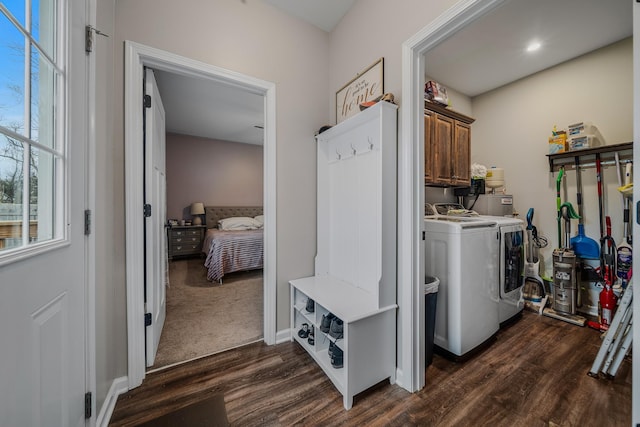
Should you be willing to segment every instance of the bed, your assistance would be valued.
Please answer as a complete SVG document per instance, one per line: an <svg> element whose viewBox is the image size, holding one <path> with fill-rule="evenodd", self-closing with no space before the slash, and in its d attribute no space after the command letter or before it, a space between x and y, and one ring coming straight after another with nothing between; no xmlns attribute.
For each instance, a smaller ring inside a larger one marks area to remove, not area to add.
<svg viewBox="0 0 640 427"><path fill-rule="evenodd" d="M218 230L218 224L221 219L244 217L253 218L264 213L262 207L215 207L207 206L205 210L207 230L205 236L202 250L206 257L204 265L207 269L207 280L221 282L225 274L240 271L259 269L263 268L264 251L263 238L263 229L237 230Z"/></svg>

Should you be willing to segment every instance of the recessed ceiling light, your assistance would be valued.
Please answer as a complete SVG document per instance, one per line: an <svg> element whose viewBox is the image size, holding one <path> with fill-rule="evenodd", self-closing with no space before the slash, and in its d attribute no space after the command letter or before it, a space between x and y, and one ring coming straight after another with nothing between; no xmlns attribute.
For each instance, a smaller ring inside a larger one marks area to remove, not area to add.
<svg viewBox="0 0 640 427"><path fill-rule="evenodd" d="M538 42L533 42L529 44L526 50L528 51L526 52L532 52L538 50L541 46L542 45Z"/></svg>

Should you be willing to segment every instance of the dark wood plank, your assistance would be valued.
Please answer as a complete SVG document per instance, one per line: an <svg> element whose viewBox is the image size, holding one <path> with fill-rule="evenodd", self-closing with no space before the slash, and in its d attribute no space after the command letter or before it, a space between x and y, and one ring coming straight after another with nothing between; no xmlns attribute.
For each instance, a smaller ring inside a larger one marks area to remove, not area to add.
<svg viewBox="0 0 640 427"><path fill-rule="evenodd" d="M342 397L306 352L293 342L270 346L257 343L149 374L141 386L119 397L110 426L136 426L217 394L224 395L228 420L232 426L355 425L380 426L472 425L513 426L587 425L628 426L631 421L631 359L625 359L614 380L592 378L587 375L601 342L598 332L527 312L520 321L499 332L496 342L486 350L464 363L454 363L435 354L434 362L427 370L425 389L413 394L385 381L355 397L353 409L344 411Z"/></svg>

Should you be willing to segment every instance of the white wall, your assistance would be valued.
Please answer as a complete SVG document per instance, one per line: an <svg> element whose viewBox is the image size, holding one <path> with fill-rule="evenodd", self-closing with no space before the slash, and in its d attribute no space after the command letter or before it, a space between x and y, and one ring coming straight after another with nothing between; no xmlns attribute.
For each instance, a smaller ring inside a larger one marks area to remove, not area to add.
<svg viewBox="0 0 640 427"><path fill-rule="evenodd" d="M123 156L121 144L114 128L114 118L123 109L114 107L114 93L113 86L114 74L123 71L114 69L115 0L98 0L96 6L96 27L111 37L96 36L94 40L94 53L96 61L96 93L95 144L96 153L95 184L96 191L95 200L96 209L93 215L95 238L95 278L96 284L95 295L96 305L95 309L96 325L95 335L96 343L96 407L100 410L114 378L125 375L127 362L126 347L126 311L123 302L125 274L123 183ZM118 55L123 50L117 49Z"/></svg>
<svg viewBox="0 0 640 427"><path fill-rule="evenodd" d="M583 121L591 122L599 129L607 145L632 141L632 42L630 38L472 99L472 115L477 120L472 126L472 162L504 168L507 192L514 195L514 207L524 217L531 206L535 209L534 222L539 232L549 238L551 244L542 253L546 260L545 267L547 276L551 276L552 265L550 259L553 248L558 247L556 212L556 174L549 174L548 157L548 138L554 125L563 128L572 123ZM621 194L617 191L618 179L614 166L605 166L603 174L606 206L604 213L612 218L614 239L619 243L623 230ZM587 237L600 238L595 168L582 171L584 218ZM569 169L563 182L562 200L571 202L577 210L575 172ZM572 221L572 235L577 229L577 221Z"/></svg>
<svg viewBox="0 0 640 427"><path fill-rule="evenodd" d="M329 37L325 32L287 15L260 1L197 1L142 0L130 1L98 0L98 27L111 36L107 40L98 36L98 115L96 123L98 165L96 170L97 210L95 217L97 249L96 318L98 409L113 379L127 374L124 201L123 91L123 41L129 40L272 82L276 83L277 123L277 329L289 328L289 295L288 280L312 274L315 251L316 173L316 149L313 135L321 126L329 122L328 106L328 59Z"/></svg>
<svg viewBox="0 0 640 427"><path fill-rule="evenodd" d="M415 0L390 1L386 0L358 0L333 31L330 36L330 60L329 81L331 120L335 123L335 92L380 57L384 57L384 91L393 93L398 104L402 107L401 91L402 85L401 45L407 40L457 2L456 0L433 0L427 1Z"/></svg>

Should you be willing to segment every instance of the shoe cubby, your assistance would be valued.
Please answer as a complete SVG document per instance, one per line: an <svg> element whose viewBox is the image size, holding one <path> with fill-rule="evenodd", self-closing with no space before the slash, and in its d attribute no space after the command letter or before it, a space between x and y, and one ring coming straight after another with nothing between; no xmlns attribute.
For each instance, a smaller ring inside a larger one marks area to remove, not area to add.
<svg viewBox="0 0 640 427"><path fill-rule="evenodd" d="M317 135L317 247L314 276L291 280L291 340L299 343L323 370L343 396L343 406L350 410L355 395L386 379L395 384L396 368L396 276L397 243L396 239L397 125L397 106L387 102L380 102L375 105ZM321 330L322 318L332 313L342 321L342 337L336 338ZM315 329L314 345L298 336L298 332L305 322ZM328 351L333 342L339 351L333 363ZM306 309L308 299L314 300L312 313ZM342 367L333 366L342 362Z"/></svg>
<svg viewBox="0 0 640 427"><path fill-rule="evenodd" d="M353 403L353 396L387 378L393 383L395 382L395 305L379 308L370 295L362 290L328 277L315 276L307 278L290 281L292 302L291 319L292 328L291 339L299 343L323 370L334 385L343 395L343 404L346 409L350 409ZM323 317L330 313L342 319L343 336L337 339L320 329ZM329 353L329 347L332 342L342 351L342 367L338 368L333 365ZM298 332L305 323L314 327L314 344L310 345L307 340L299 337ZM315 299L315 308L313 313L308 313L305 308L307 298Z"/></svg>

